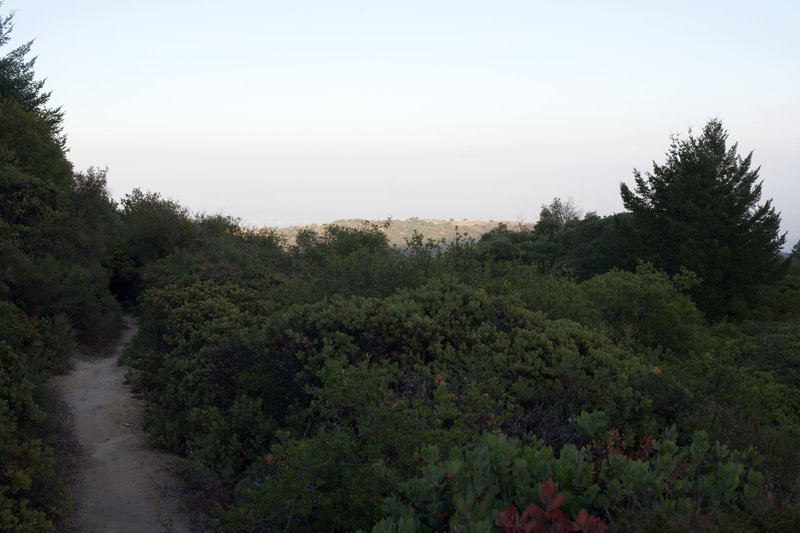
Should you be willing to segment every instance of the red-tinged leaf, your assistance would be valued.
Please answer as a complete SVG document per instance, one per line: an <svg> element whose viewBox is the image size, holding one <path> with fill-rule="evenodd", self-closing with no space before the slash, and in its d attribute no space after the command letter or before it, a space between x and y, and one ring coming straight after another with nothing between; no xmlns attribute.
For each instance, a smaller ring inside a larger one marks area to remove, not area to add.
<svg viewBox="0 0 800 533"><path fill-rule="evenodd" d="M572 523L569 517L565 512L555 509L550 513L551 532L560 532L562 531L566 532L572 530Z"/></svg>
<svg viewBox="0 0 800 533"><path fill-rule="evenodd" d="M519 521L525 523L532 521L538 523L542 523L547 519L547 514L542 508L535 504L531 502L525 509Z"/></svg>
<svg viewBox="0 0 800 533"><path fill-rule="evenodd" d="M518 511L515 506L512 505L500 513L495 523L499 527L503 528L505 533L515 533L518 516Z"/></svg>
<svg viewBox="0 0 800 533"><path fill-rule="evenodd" d="M558 493L553 497L547 505L547 510L550 511L558 510L561 505L562 505L564 501L564 497L563 493Z"/></svg>
<svg viewBox="0 0 800 533"><path fill-rule="evenodd" d="M608 530L608 525L598 517L590 517L586 531L586 533L604 533Z"/></svg>
<svg viewBox="0 0 800 533"><path fill-rule="evenodd" d="M558 489L554 481L550 478L543 482L542 486L540 489L539 494L543 504L547 504Z"/></svg>
<svg viewBox="0 0 800 533"><path fill-rule="evenodd" d="M652 446L652 442L654 439L653 435L647 435L644 440L640 447L640 454L641 458L645 459L649 458L652 453L653 448Z"/></svg>
<svg viewBox="0 0 800 533"><path fill-rule="evenodd" d="M575 521L572 524L572 531L586 533L605 533L608 527L606 523L599 518L591 515L585 509L581 509L578 514Z"/></svg>

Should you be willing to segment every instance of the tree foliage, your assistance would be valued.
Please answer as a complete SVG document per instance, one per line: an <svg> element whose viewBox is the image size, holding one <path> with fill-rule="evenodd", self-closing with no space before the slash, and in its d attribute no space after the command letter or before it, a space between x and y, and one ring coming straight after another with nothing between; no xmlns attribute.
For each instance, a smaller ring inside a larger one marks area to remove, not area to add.
<svg viewBox="0 0 800 533"><path fill-rule="evenodd" d="M36 113L49 134L56 140L59 147L63 148L66 140L60 135L63 115L59 108L49 108L47 104L50 98L50 92L43 92L44 80L36 80L34 69L36 58L28 58L34 41L30 41L10 51L0 58L0 98L9 101L13 101L26 111ZM4 46L9 42L13 26L14 13L0 17L0 47Z"/></svg>
<svg viewBox="0 0 800 533"><path fill-rule="evenodd" d="M536 228L539 232L548 233L554 228L562 227L569 222L580 220L582 214L570 197L565 201L557 197L548 205L542 206Z"/></svg>
<svg viewBox="0 0 800 533"><path fill-rule="evenodd" d="M541 217L533 229L513 230L503 226L486 233L480 239L478 249L480 254L488 259L503 261L517 261L529 264L536 264L544 270L569 271L583 279L615 269L635 270L636 262L631 251L629 226L631 225L630 214L625 213L601 217L593 213L587 213L582 220L573 216L563 223L550 214L552 206L543 208Z"/></svg>
<svg viewBox="0 0 800 533"><path fill-rule="evenodd" d="M773 281L782 275L783 267L778 254L785 240L785 234L780 234L780 218L773 208L771 200L761 203L762 183L759 179L759 168L752 168L752 152L742 158L738 153L738 144L727 145L728 134L719 120L713 119L708 122L699 136L673 137L664 165L653 162L652 172L634 171L635 189L631 190L624 182L620 187L623 202L634 218L633 230L638 238L638 255L673 275L684 267L696 273L703 280L695 291L699 306L713 316L735 313L747 298L751 298L759 284Z"/></svg>
<svg viewBox="0 0 800 533"><path fill-rule="evenodd" d="M64 370L78 342L99 343L115 336L122 310L108 290L109 278L106 268L115 236L116 208L107 191L104 173L92 171L75 176L65 153L61 110L48 107L49 93L43 91L44 82L35 78L30 42L0 56L0 531L52 531L54 520L67 514L70 505L63 482L57 477L51 446L53 436L46 431L46 414L41 410L42 384L50 373ZM8 44L13 23L11 15L0 18L0 48Z"/></svg>
<svg viewBox="0 0 800 533"><path fill-rule="evenodd" d="M793 414L799 391L767 370L769 346L783 345L781 375L790 377L793 329L760 330L761 345L750 340L756 332L710 331L688 293L698 280L688 271L671 276L645 263L634 272L614 270L582 281L518 261L486 256L483 242L443 248L415 237L404 252L391 249L374 227L346 231L332 226L320 234L304 234L295 246L283 248L272 236L229 231L173 252L143 269L142 331L126 354L134 382L148 401L147 424L159 444L189 457L197 494L214 527L225 530L403 530L408 526L487 524L490 530L511 505L573 523L646 524L659 520L680 528L757 528L770 523L786 523L783 509L793 509L790 491L800 467L793 452L800 443L800 420ZM514 476L502 465L488 471L472 458L456 473L450 461L454 456L500 457L481 440L494 431L516 440L510 463L523 476L516 495ZM550 477L566 490L563 508L556 512L537 500L536 486ZM744 451L752 442L766 452L766 461L707 441L730 441ZM577 471L606 472L576 487ZM663 441L649 437L674 425L681 429ZM587 428L596 434L600 424L608 431L594 443L582 433ZM436 471L440 490L423 490ZM670 451L647 456L639 444ZM429 460L429 446L438 446L438 456ZM532 454L526 469L518 460ZM705 526L693 517L710 516ZM612 469L605 459L619 456Z"/></svg>

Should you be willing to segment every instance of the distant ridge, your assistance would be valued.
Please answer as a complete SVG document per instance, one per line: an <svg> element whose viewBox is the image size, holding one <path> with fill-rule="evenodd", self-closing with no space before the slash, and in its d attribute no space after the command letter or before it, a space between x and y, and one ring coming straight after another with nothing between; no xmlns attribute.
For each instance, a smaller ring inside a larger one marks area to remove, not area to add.
<svg viewBox="0 0 800 533"><path fill-rule="evenodd" d="M414 217L404 220L388 220L388 227L383 227L387 221L358 219L342 219L333 221L327 224L318 224L300 225L276 229L279 234L285 236L289 242L293 242L298 232L303 229L309 229L321 232L325 225L337 225L350 228L362 227L365 223L370 224L375 224L382 228L391 245L404 246L415 230L421 234L427 239L451 241L455 238L457 233L464 237L478 239L485 233L496 228L501 224L505 224L512 228L519 225L514 221L477 220L457 219L442 220L438 219L424 219Z"/></svg>

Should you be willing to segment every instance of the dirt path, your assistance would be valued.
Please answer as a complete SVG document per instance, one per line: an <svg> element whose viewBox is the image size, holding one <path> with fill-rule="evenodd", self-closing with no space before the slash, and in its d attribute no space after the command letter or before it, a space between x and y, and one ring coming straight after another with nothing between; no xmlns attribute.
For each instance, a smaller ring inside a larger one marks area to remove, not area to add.
<svg viewBox="0 0 800 533"><path fill-rule="evenodd" d="M181 512L175 483L169 474L172 457L154 450L147 445L145 434L140 430L142 402L133 397L128 386L124 384L125 368L118 365L118 359L123 347L134 335L137 327L134 319L125 317L125 326L120 339L108 357L78 359L71 374L55 378L55 385L72 418L75 437L81 448L83 459L76 470L72 485L75 513L64 529L71 532L134 533L168 531L173 532L188 531L189 517Z"/></svg>

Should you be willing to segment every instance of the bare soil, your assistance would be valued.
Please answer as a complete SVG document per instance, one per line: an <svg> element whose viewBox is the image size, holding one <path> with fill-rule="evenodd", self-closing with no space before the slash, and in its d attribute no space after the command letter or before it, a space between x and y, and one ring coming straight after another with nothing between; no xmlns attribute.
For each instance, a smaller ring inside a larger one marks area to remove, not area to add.
<svg viewBox="0 0 800 533"><path fill-rule="evenodd" d="M71 420L75 446L79 451L66 451L73 456L70 485L75 510L72 517L59 526L59 531L84 533L171 532L189 531L190 517L183 509L182 495L171 472L176 458L151 448L141 427L143 402L132 395L129 385L124 384L125 368L119 365L118 360L124 346L135 334L137 327L134 318L125 317L125 326L119 340L104 357L77 357L73 371L66 375L54 378L54 386L63 402L66 418Z"/></svg>

